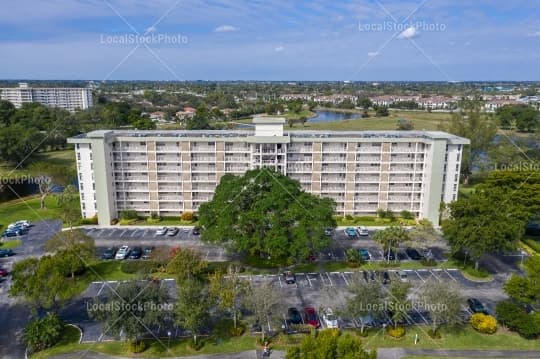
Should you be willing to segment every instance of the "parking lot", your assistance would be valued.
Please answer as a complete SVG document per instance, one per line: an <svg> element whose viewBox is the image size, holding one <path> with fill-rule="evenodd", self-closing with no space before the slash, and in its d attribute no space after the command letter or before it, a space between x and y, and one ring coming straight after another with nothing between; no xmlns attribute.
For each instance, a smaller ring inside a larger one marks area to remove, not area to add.
<svg viewBox="0 0 540 359"><path fill-rule="evenodd" d="M347 301L350 296L349 287L357 281L381 281L380 271L373 275L368 271L351 271L347 272L329 272L295 273L296 282L288 285L281 274L251 275L240 276L254 285L261 285L266 282L270 282L273 288L281 293L282 301L278 309L285 322L286 310L290 307L297 307L301 312L304 307L312 307L319 311L323 308L329 307L339 314L339 327L352 328L361 326L357 318L350 318L342 314ZM432 270L405 270L407 279L411 284L409 298L413 303L418 301L423 285L431 280L455 284L460 290L464 301L462 307L462 315L464 319L472 314L465 304L465 299L469 297L478 298L492 314L496 302L505 298L501 288L501 284L496 281L479 283L468 280L459 270L449 269L434 269ZM86 308L93 302L94 298L104 298L121 283L117 281L94 282L77 299L70 302L62 311L61 315L68 322L76 324L83 328L83 341L88 342L114 339L102 331L102 326L88 317ZM174 337L188 335L174 324L171 320L151 330L155 336L166 338L169 330ZM407 324L430 324L429 314L419 306L413 306L406 319ZM166 286L171 298L176 298L176 284L174 280L162 280L161 285ZM396 281L401 280L397 270L389 270L390 281ZM271 330L280 330L280 327L272 327ZM325 326L321 320L321 327Z"/></svg>

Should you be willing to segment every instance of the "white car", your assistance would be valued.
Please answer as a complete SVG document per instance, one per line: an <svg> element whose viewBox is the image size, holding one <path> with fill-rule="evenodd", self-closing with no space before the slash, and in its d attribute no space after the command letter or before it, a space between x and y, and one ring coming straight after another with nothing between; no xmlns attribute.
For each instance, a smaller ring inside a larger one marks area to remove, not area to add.
<svg viewBox="0 0 540 359"><path fill-rule="evenodd" d="M334 314L332 309L331 308L327 308L322 311L322 320L324 324L327 328L339 328L337 316Z"/></svg>
<svg viewBox="0 0 540 359"><path fill-rule="evenodd" d="M163 235L167 233L168 228L167 227L163 227L156 230L156 235Z"/></svg>
<svg viewBox="0 0 540 359"><path fill-rule="evenodd" d="M360 236L368 236L369 234L369 233L368 229L364 226L360 226L360 228L359 226L357 230L359 235Z"/></svg>
<svg viewBox="0 0 540 359"><path fill-rule="evenodd" d="M121 260L126 259L129 254L130 249L129 248L127 245L123 245L125 246L120 247L115 256L115 259L119 259Z"/></svg>
<svg viewBox="0 0 540 359"><path fill-rule="evenodd" d="M399 271L398 274L401 282L407 282L409 281L407 275L408 274L404 271Z"/></svg>

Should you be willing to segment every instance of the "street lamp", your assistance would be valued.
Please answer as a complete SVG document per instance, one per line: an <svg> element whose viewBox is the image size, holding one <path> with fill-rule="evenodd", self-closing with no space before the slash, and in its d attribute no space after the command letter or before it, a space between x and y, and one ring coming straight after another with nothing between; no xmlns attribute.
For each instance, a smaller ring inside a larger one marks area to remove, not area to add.
<svg viewBox="0 0 540 359"><path fill-rule="evenodd" d="M168 349L170 349L170 342L172 334L173 333L169 330L167 333L168 337Z"/></svg>

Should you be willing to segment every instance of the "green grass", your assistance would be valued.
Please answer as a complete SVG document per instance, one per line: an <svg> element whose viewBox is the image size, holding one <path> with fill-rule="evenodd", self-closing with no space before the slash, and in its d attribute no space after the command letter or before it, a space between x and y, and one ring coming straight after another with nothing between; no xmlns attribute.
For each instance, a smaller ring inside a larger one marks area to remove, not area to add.
<svg viewBox="0 0 540 359"><path fill-rule="evenodd" d="M354 217L356 216L348 217L338 216L334 216L338 226L381 226L404 225L413 225L416 223L414 219L410 220L404 219L397 217L393 219L385 218L379 218L375 216L362 216Z"/></svg>
<svg viewBox="0 0 540 359"><path fill-rule="evenodd" d="M53 195L46 197L46 209L40 209L40 199L36 197L27 197L22 199L14 200L8 202L0 203L0 224L5 227L9 224L18 220L38 221L50 219L58 219L61 211Z"/></svg>
<svg viewBox="0 0 540 359"><path fill-rule="evenodd" d="M399 340L393 339L383 335L382 331L372 332L364 341L368 348L387 347L399 347L425 349L505 349L536 350L540 349L540 340L527 340L514 333L499 329L497 333L493 335L480 334L467 325L464 328L452 331L445 328L441 329L442 338L437 340L431 339L427 334L428 327L422 326L408 327L405 336ZM415 346L414 339L418 333L419 343Z"/></svg>
<svg viewBox="0 0 540 359"><path fill-rule="evenodd" d="M440 356L407 356L401 358L403 359L439 359L447 357L446 355L442 355ZM452 359L473 359L475 358L469 357L452 357ZM505 357L505 359L518 359L516 358L511 358Z"/></svg>
<svg viewBox="0 0 540 359"><path fill-rule="evenodd" d="M1 242L0 243L0 249L12 249L18 247L22 244L22 240L18 239L6 239Z"/></svg>
<svg viewBox="0 0 540 359"><path fill-rule="evenodd" d="M306 117L304 118L308 119L315 116L317 114L308 110L303 110L298 113L288 112L287 112L283 115L287 120L291 119L295 120L299 120L302 117ZM301 123L298 124L301 126ZM289 126L287 123L286 126Z"/></svg>
<svg viewBox="0 0 540 359"><path fill-rule="evenodd" d="M522 242L526 244L529 248L537 254L540 254L540 242L539 237L527 236L525 236L522 240Z"/></svg>
<svg viewBox="0 0 540 359"><path fill-rule="evenodd" d="M248 335L238 337L230 338L199 338L205 344L200 350L196 351L189 346L191 339L171 340L163 339L159 341L153 340L147 340L148 348L142 353L136 355L136 357L145 358L157 358L183 356L190 356L204 354L233 353L256 349L256 337ZM78 344L79 336L75 337L75 329L73 328L73 333L68 333L62 341L53 347L38 353L33 354L30 358L35 359L41 359L60 354L87 350L104 353L104 354L131 357L135 355L128 351L127 343L118 341L94 343Z"/></svg>

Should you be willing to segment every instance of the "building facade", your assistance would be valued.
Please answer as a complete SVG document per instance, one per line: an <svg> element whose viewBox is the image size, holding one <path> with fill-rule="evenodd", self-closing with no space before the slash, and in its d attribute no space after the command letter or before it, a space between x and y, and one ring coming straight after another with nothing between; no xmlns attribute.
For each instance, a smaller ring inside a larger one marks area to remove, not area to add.
<svg viewBox="0 0 540 359"><path fill-rule="evenodd" d="M463 146L469 144L469 140L441 132L411 131L328 132L322 131L283 131L285 120L281 118L260 117L253 120L256 131L231 130L227 131L95 131L69 139L75 146L83 217L98 216L99 224L107 224L123 210L132 209L145 216L155 213L161 216L177 216L186 211L196 212L201 204L211 199L220 178L226 173L240 175L249 169L269 167L299 181L306 191L325 197L333 198L336 202L335 214L360 216L376 214L378 209L387 209L397 212L404 210L410 211L419 218L426 218L438 224L440 202L451 202L457 198L460 168Z"/></svg>
<svg viewBox="0 0 540 359"><path fill-rule="evenodd" d="M90 88L56 88L52 87L44 88L38 88L30 87L25 83L19 83L19 87L0 88L0 99L10 101L18 109L25 103L37 102L49 107L56 107L65 109L71 112L78 110L86 109L93 106L92 97L92 92Z"/></svg>

